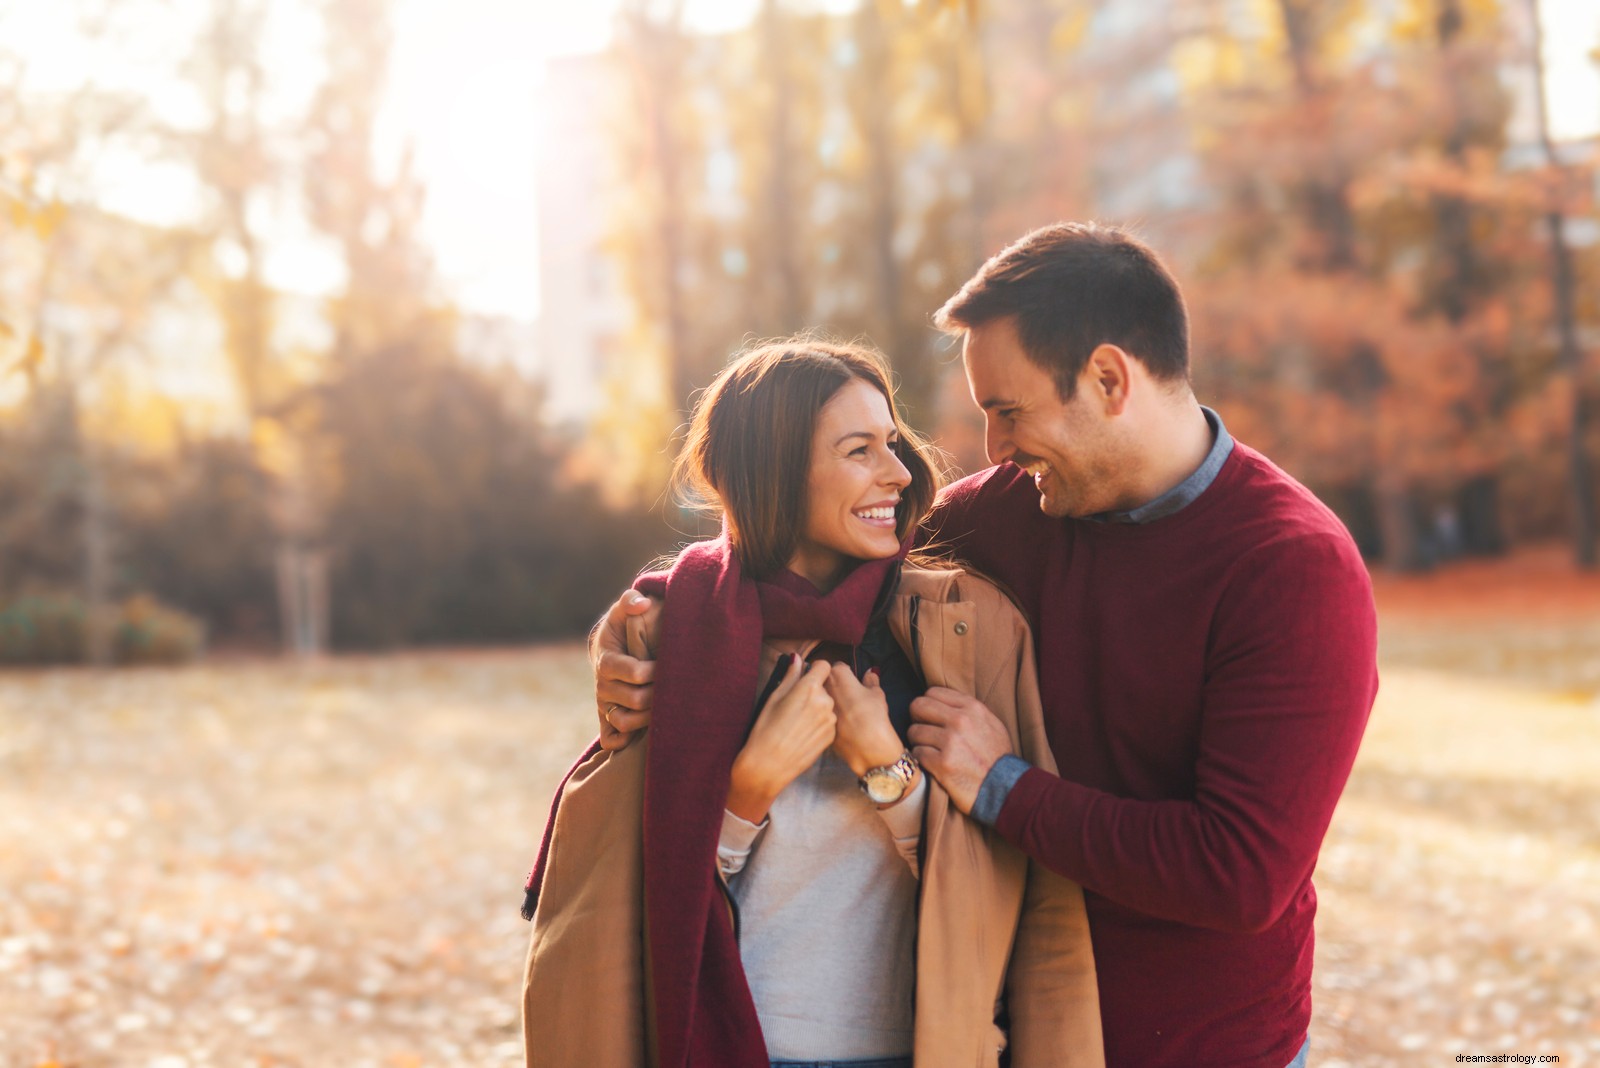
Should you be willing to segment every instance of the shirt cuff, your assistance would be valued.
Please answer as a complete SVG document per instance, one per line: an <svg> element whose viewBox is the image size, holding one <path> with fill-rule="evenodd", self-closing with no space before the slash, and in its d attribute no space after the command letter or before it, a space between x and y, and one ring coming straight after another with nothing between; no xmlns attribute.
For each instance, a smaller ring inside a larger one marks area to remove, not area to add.
<svg viewBox="0 0 1600 1068"><path fill-rule="evenodd" d="M753 824L725 809L717 847L717 860L719 869L724 876L731 876L742 871L757 839L769 824L770 819L763 819L760 824Z"/></svg>
<svg viewBox="0 0 1600 1068"><path fill-rule="evenodd" d="M986 825L994 826L1009 794L1017 782L1032 766L1012 753L1003 756L993 765L984 778L972 808L971 816Z"/></svg>

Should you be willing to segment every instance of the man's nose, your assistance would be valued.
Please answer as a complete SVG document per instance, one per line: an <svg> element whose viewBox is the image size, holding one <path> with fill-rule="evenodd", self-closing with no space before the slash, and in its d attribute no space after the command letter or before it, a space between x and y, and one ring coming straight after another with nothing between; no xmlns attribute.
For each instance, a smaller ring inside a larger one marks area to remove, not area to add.
<svg viewBox="0 0 1600 1068"><path fill-rule="evenodd" d="M1016 447L999 419L987 415L985 445L987 456L991 464L999 465L1010 459L1016 453Z"/></svg>

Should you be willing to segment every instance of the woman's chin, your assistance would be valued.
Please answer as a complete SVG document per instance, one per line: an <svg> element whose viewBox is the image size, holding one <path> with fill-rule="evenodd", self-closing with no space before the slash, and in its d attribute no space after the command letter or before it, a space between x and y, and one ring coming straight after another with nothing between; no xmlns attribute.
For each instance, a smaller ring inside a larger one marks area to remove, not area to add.
<svg viewBox="0 0 1600 1068"><path fill-rule="evenodd" d="M887 531L885 536L862 540L851 554L860 560L879 560L895 556L899 552L900 542L892 531Z"/></svg>

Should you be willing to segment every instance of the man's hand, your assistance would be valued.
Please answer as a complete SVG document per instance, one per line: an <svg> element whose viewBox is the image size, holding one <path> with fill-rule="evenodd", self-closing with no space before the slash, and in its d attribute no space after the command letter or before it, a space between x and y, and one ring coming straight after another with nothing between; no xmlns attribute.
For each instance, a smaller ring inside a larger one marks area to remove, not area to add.
<svg viewBox="0 0 1600 1068"><path fill-rule="evenodd" d="M914 722L909 731L913 756L944 788L961 812L969 814L986 775L1001 757L1012 752L1010 737L1005 727L982 702L958 691L943 687L933 687L910 704Z"/></svg>
<svg viewBox="0 0 1600 1068"><path fill-rule="evenodd" d="M595 677L595 690L600 729L600 745L607 750L617 750L627 746L638 730L648 726L653 699L654 661L630 655L628 638L631 631L634 636L635 651L652 652L659 622L660 603L630 589L613 604L591 634L590 657Z"/></svg>

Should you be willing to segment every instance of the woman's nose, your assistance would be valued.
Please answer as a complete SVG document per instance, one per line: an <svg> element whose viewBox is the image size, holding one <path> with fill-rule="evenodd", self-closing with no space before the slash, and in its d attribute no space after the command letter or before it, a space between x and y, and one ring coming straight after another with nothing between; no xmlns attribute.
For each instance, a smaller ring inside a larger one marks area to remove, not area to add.
<svg viewBox="0 0 1600 1068"><path fill-rule="evenodd" d="M898 489L909 485L911 478L910 472L895 451L891 448L888 452L888 464L882 474L882 480L885 484L893 486Z"/></svg>

